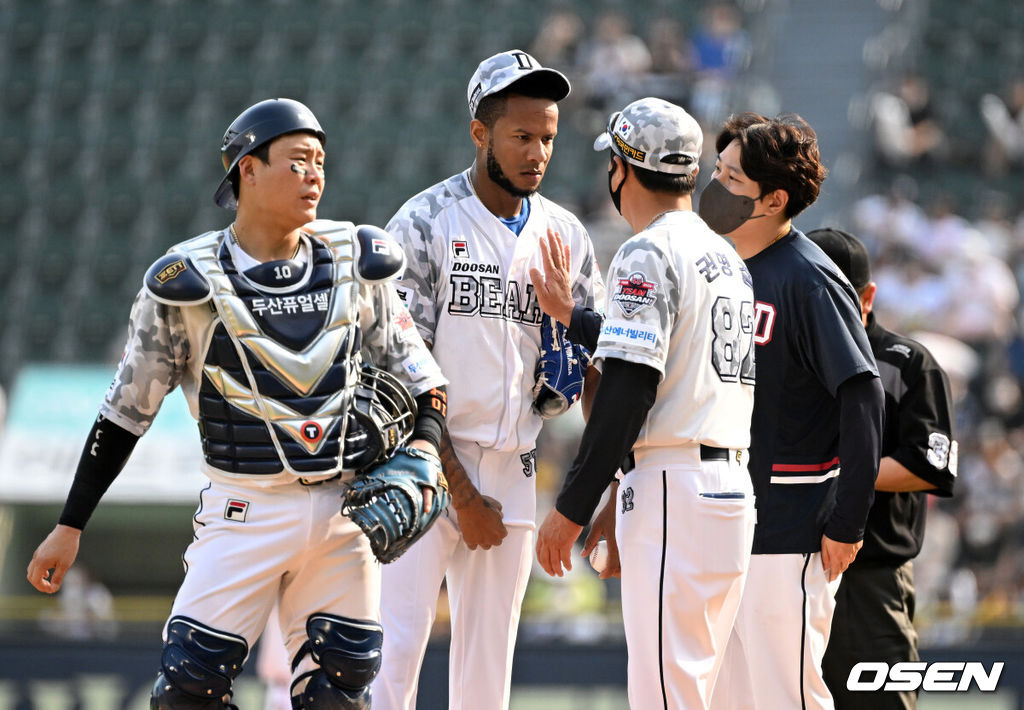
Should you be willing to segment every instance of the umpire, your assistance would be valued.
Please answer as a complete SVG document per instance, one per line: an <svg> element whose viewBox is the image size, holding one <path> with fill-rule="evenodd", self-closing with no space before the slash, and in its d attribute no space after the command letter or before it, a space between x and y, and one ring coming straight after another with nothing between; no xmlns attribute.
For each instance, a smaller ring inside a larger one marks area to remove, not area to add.
<svg viewBox="0 0 1024 710"><path fill-rule="evenodd" d="M837 229L818 229L807 234L839 267L859 294L862 316L885 392L885 423L875 498L868 517L863 547L843 577L837 596L829 644L823 660L824 677L839 710L861 709L916 708L917 692L863 693L846 690L851 667L861 661L918 661L918 637L913 625L915 598L912 560L920 551L924 536L928 493L945 497L952 496L957 470L957 442L953 439L951 394L947 375L923 345L880 327L872 312L877 285L871 281L867 250L855 236Z"/></svg>

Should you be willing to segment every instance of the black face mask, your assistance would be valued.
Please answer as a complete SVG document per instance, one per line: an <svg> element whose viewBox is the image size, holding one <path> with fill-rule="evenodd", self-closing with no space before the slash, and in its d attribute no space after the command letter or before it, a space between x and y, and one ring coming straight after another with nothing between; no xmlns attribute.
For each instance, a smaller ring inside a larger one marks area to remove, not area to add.
<svg viewBox="0 0 1024 710"><path fill-rule="evenodd" d="M754 219L764 216L751 217L756 199L747 196L732 194L718 179L712 179L702 192L699 199L698 214L710 228L718 234L725 235L734 231L750 219Z"/></svg>
<svg viewBox="0 0 1024 710"><path fill-rule="evenodd" d="M612 177L615 171L615 165L613 160L612 166L608 172L608 190L614 205L618 213L621 215L621 193L626 177L626 170L628 170L624 161L623 160L624 176L617 189L613 190L611 186L612 182Z"/></svg>

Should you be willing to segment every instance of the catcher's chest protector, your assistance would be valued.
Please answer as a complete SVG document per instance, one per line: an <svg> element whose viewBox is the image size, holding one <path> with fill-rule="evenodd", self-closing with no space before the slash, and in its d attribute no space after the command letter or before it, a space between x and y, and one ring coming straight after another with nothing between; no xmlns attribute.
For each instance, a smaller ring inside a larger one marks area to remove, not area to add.
<svg viewBox="0 0 1024 710"><path fill-rule="evenodd" d="M307 478L333 475L344 468L344 443L350 405L360 363L360 338L356 308L357 283L353 273L353 228L346 224L322 238L312 238L311 258L291 287L267 289L238 273L220 232L187 242L182 250L210 284L217 322L205 359L199 399L200 428L207 463L221 470L250 475L275 474L284 470Z"/></svg>

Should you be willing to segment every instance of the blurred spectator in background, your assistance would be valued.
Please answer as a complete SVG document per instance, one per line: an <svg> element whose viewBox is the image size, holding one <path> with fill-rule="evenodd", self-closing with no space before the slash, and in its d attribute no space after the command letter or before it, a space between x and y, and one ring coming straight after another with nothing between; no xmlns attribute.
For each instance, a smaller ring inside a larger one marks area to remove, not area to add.
<svg viewBox="0 0 1024 710"><path fill-rule="evenodd" d="M884 193L867 195L855 202L852 208L852 217L856 231L860 234L873 257L879 256L882 252L898 247L908 247L918 234L926 233L928 228L928 217L917 202L919 191L917 183L907 176L896 175Z"/></svg>
<svg viewBox="0 0 1024 710"><path fill-rule="evenodd" d="M79 565L68 570L58 596L58 606L54 609L46 609L40 613L39 621L42 628L52 635L69 639L109 639L117 636L118 624L114 612L113 595L105 585L97 579L87 567Z"/></svg>
<svg viewBox="0 0 1024 710"><path fill-rule="evenodd" d="M1011 201L1005 193L993 191L986 194L982 200L978 218L975 222L975 226L986 243L987 247L995 258L1006 261L1012 256L1014 245L1014 226L1011 220Z"/></svg>
<svg viewBox="0 0 1024 710"><path fill-rule="evenodd" d="M539 31L527 51L546 66L558 66L564 68L564 72L570 75L574 74L585 29L583 21L577 13L568 7L553 9L542 22Z"/></svg>
<svg viewBox="0 0 1024 710"><path fill-rule="evenodd" d="M722 122L729 112L728 100L732 84L740 72L751 64L752 45L748 34L742 25L742 16L738 8L728 2L715 2L706 7L701 16L701 23L691 39L695 55L695 79L691 103L697 119L708 129Z"/></svg>
<svg viewBox="0 0 1024 710"><path fill-rule="evenodd" d="M1024 75L1010 81L1004 90L1002 96L991 93L984 94L980 100L980 113L988 131L988 137L983 158L983 166L987 175L995 177L1004 175L1009 169L1024 167Z"/></svg>
<svg viewBox="0 0 1024 710"><path fill-rule="evenodd" d="M592 38L582 44L580 54L580 66L584 76L587 94L586 101L588 107L601 113L599 123L603 122L612 109L629 102L639 90L644 76L650 71L652 59L649 49L643 39L633 34L629 19L624 14L614 11L604 13L598 18Z"/></svg>
<svg viewBox="0 0 1024 710"><path fill-rule="evenodd" d="M649 72L644 93L651 96L657 96L678 105L689 105L690 89L693 83L696 54L692 43L687 36L683 24L672 16L659 16L648 24L646 36L651 58Z"/></svg>
<svg viewBox="0 0 1024 710"><path fill-rule="evenodd" d="M948 153L948 141L934 109L929 86L924 77L914 73L907 73L900 78L894 92L879 91L872 98L870 107L876 150L883 165L896 168L906 168L940 162Z"/></svg>

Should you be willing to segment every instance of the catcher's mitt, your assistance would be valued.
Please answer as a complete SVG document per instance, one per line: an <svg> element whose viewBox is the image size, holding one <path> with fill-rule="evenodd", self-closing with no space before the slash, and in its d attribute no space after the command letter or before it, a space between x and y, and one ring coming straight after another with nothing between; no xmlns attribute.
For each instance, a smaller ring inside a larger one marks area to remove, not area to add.
<svg viewBox="0 0 1024 710"><path fill-rule="evenodd" d="M536 380L533 390L533 409L545 420L564 414L579 398L583 389L584 376L591 359L591 352L581 345L573 343L566 338L564 325L544 314L541 326L541 350L535 371Z"/></svg>
<svg viewBox="0 0 1024 710"><path fill-rule="evenodd" d="M342 513L357 523L369 539L372 551L380 562L387 563L397 559L412 544L424 534L448 505L450 498L439 458L429 453L412 447L400 447L390 460L358 476L348 486L342 497ZM433 502L429 513L423 513L423 486L433 491Z"/></svg>

